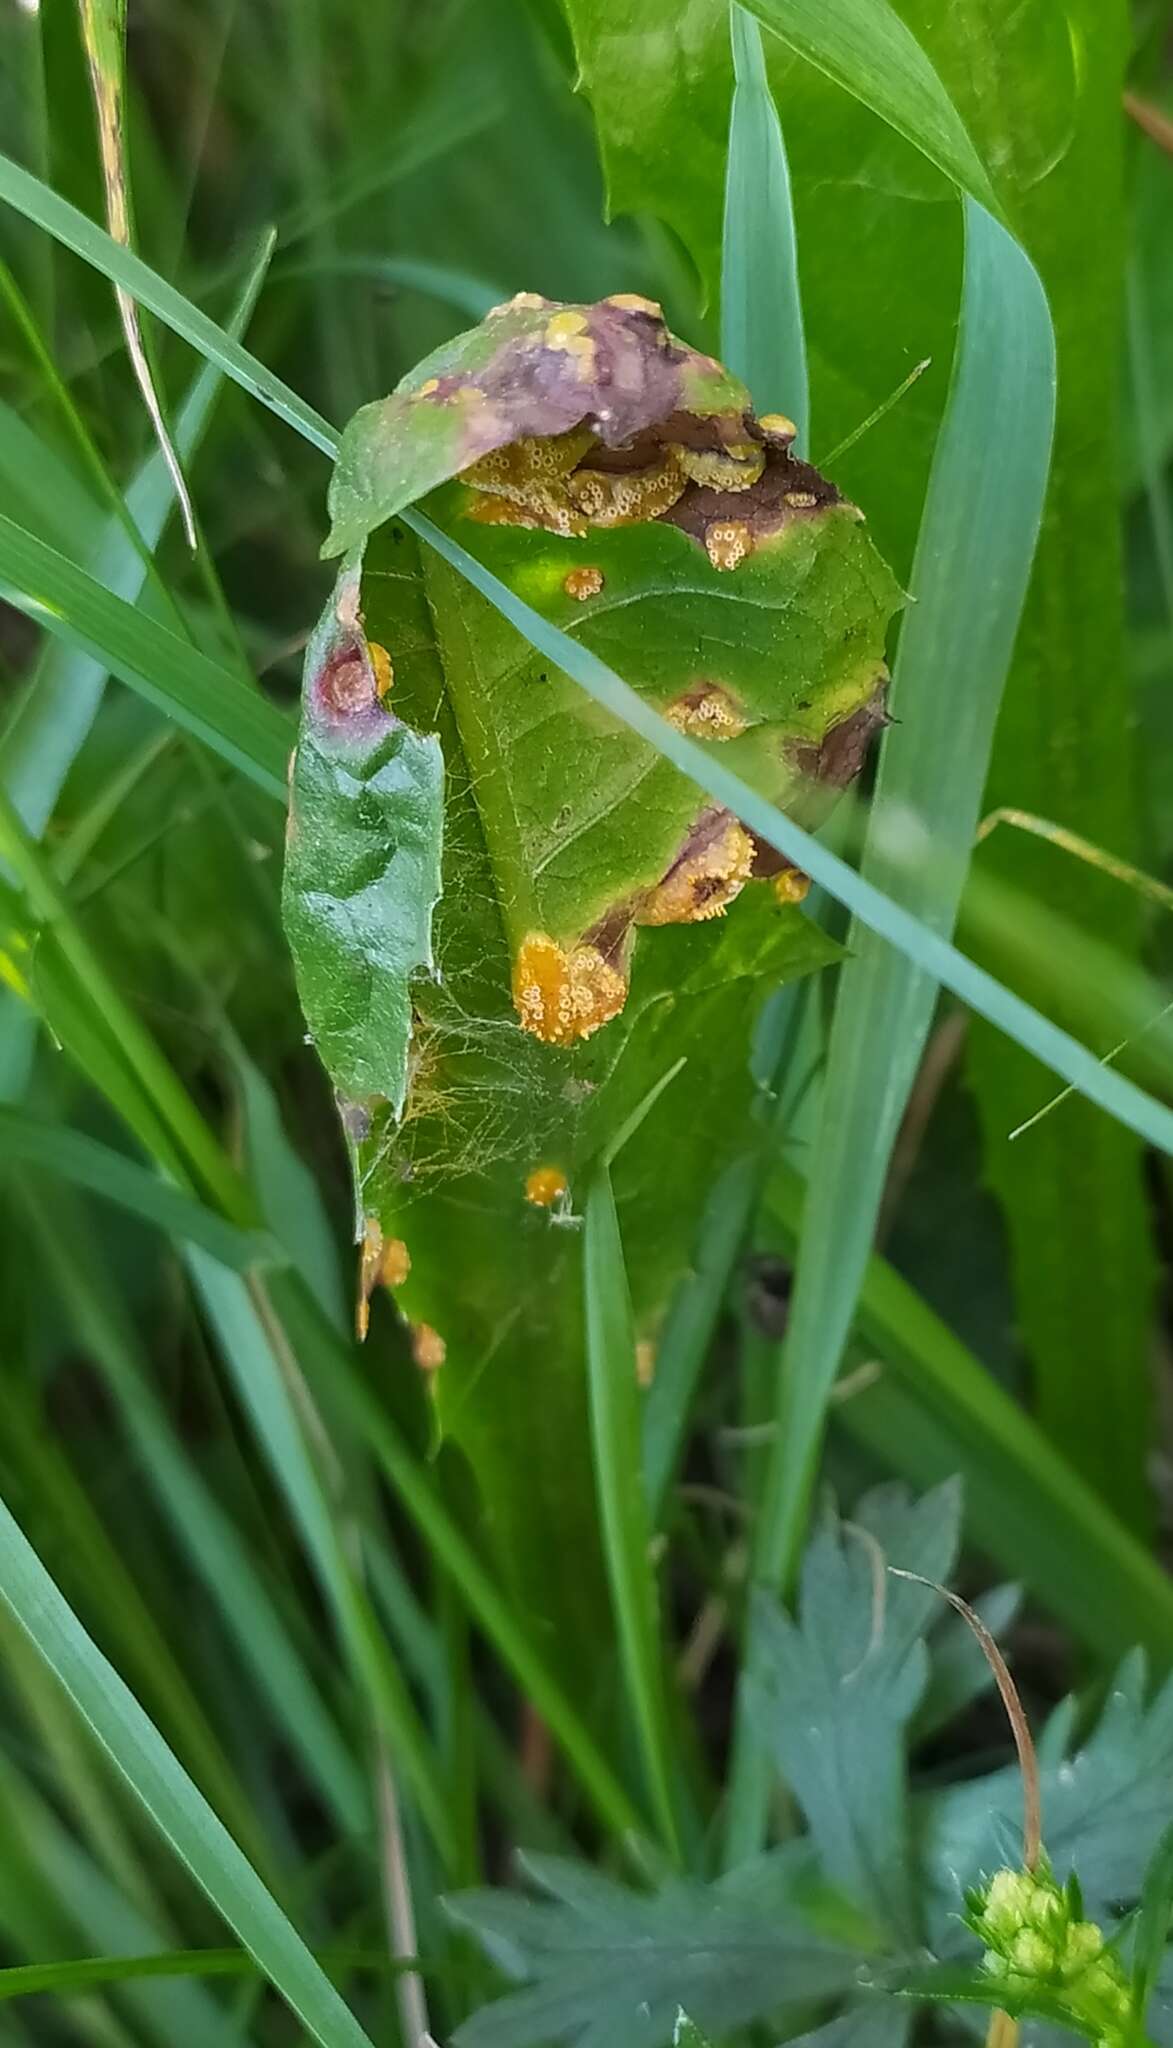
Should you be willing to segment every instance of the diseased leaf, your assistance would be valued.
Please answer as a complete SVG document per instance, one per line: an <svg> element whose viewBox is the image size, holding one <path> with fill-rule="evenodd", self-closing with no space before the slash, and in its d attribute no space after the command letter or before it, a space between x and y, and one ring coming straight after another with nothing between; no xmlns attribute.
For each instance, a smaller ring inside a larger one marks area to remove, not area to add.
<svg viewBox="0 0 1173 2048"><path fill-rule="evenodd" d="M344 432L330 493L333 527L324 552L344 554L404 507L493 452L542 441L539 477L553 500L558 485L591 441L610 451L624 450L635 438L652 432L661 448L694 435L700 448L724 449L743 440L741 421L750 401L743 385L713 360L666 335L657 305L634 294L620 294L592 305L562 305L525 291L417 364L389 397L361 409ZM505 461L495 471L507 487L511 466ZM577 516L563 493L561 499L568 522ZM568 441L581 430L583 447Z"/></svg>
<svg viewBox="0 0 1173 2048"><path fill-rule="evenodd" d="M820 1900L800 1844L750 1863L715 1885L677 1879L655 1894L635 1892L574 1863L547 1857L525 1859L525 1872L549 1897L541 1902L504 1892L467 1892L447 1901L458 1923L469 1928L500 1968L529 1985L484 2008L456 2030L454 2048L523 2048L555 2041L591 2048L620 2040L628 2048L668 2048L682 2006L696 2029L722 2040L752 2019L846 1992L868 1951L840 1933L820 1932Z"/></svg>
<svg viewBox="0 0 1173 2048"><path fill-rule="evenodd" d="M900 1942L911 1944L919 1935L906 1786L906 1730L925 1692L929 1658L922 1638L935 1598L932 1588L890 1577L889 1563L942 1582L952 1566L960 1532L960 1493L948 1484L913 1504L899 1488L878 1489L857 1506L852 1522L825 1521L805 1554L797 1622L761 1595L759 1659L751 1680L753 1707L763 1736L805 1812L828 1878Z"/></svg>
<svg viewBox="0 0 1173 2048"><path fill-rule="evenodd" d="M407 1060L411 1031L410 976L431 967L431 917L439 891L444 766L436 738L415 734L382 704L376 660L358 628L358 569L347 569L309 647L301 735L294 759L283 903L305 1016L343 1104L383 1097L398 1117L407 1089Z"/></svg>
<svg viewBox="0 0 1173 2048"><path fill-rule="evenodd" d="M577 1658L602 1610L583 1388L580 1258L573 1207L590 1166L631 1111L682 1057L688 1066L617 1161L615 1188L641 1340L652 1345L667 1290L686 1267L703 1190L731 1153L752 1089L747 1058L756 1008L770 988L835 956L823 933L799 911L793 873L645 741L609 718L394 517L344 566L333 609L310 649L286 883L287 919L309 1023L344 1104L364 1240L362 1299L386 1280L409 1321L416 1363L431 1376L437 1423L472 1459L496 1547L522 1599ZM811 824L858 769L883 712L885 627L900 595L854 510L816 471L792 458L790 421L756 421L736 380L674 342L647 301L558 308L530 297L448 347L461 369L412 377L424 399L397 396L358 415L340 465L333 504L348 538L457 462L465 472L433 493L429 514L554 623L621 668L654 705ZM488 406L497 451L438 435L430 399L457 380L470 420ZM378 790L363 763L427 747L427 820L415 787ZM443 880L430 974L426 914L434 899L439 757L444 765ZM337 902L375 879L367 931ZM460 1230L467 1284L452 1288L450 1246ZM392 851L411 860L408 893L391 880Z"/></svg>

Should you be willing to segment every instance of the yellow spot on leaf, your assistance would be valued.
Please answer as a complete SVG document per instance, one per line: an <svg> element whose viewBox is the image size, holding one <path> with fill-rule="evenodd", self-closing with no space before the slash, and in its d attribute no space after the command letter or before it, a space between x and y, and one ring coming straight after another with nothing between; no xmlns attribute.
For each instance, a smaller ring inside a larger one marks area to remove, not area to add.
<svg viewBox="0 0 1173 2048"><path fill-rule="evenodd" d="M394 1288L403 1284L411 1270L410 1254L403 1240L396 1238L385 1241L378 1218L368 1214L365 1219L360 1251L355 1319L356 1334L360 1342L365 1340L369 1326L369 1303L377 1285Z"/></svg>
<svg viewBox="0 0 1173 2048"><path fill-rule="evenodd" d="M603 591L605 579L602 570L596 566L584 565L569 571L563 580L563 590L569 597L583 603Z"/></svg>
<svg viewBox="0 0 1173 2048"><path fill-rule="evenodd" d="M645 1338L637 1341L635 1349L635 1361L637 1382L640 1387L645 1390L651 1386L655 1372L657 1346L653 1340Z"/></svg>
<svg viewBox="0 0 1173 2048"><path fill-rule="evenodd" d="M439 388L439 379L432 377L424 382L413 395L417 398L427 398L436 392Z"/></svg>
<svg viewBox="0 0 1173 2048"><path fill-rule="evenodd" d="M734 444L725 450L689 448L683 445L674 445L673 451L680 467L690 481L700 486L735 492L748 489L761 477L765 463L764 452L758 444L749 441Z"/></svg>
<svg viewBox="0 0 1173 2048"><path fill-rule="evenodd" d="M566 1175L559 1167L549 1165L535 1168L527 1177L525 1184L525 1200L536 1207L549 1208L567 1194L568 1184Z"/></svg>
<svg viewBox="0 0 1173 2048"><path fill-rule="evenodd" d="M422 1372L435 1372L444 1364L446 1357L446 1345L444 1340L428 1323L420 1322L410 1325L411 1350L415 1364Z"/></svg>
<svg viewBox="0 0 1173 2048"><path fill-rule="evenodd" d="M611 527L655 519L677 502L685 488L685 479L677 461L675 448L668 448L657 462L640 471L616 472L580 467L567 480L567 489L575 504L592 526Z"/></svg>
<svg viewBox="0 0 1173 2048"><path fill-rule="evenodd" d="M786 416L779 413L771 413L760 417L757 423L759 428L769 441L778 441L793 442L797 435L797 428L794 422Z"/></svg>
<svg viewBox="0 0 1173 2048"><path fill-rule="evenodd" d="M717 684L706 683L697 686L673 702L664 713L667 722L689 737L719 741L739 737L746 729L747 722L738 704L724 688Z"/></svg>
<svg viewBox="0 0 1173 2048"><path fill-rule="evenodd" d="M795 490L784 493L784 502L789 506L796 509L811 509L817 506L818 501L816 496L809 492Z"/></svg>
<svg viewBox="0 0 1173 2048"><path fill-rule="evenodd" d="M806 898L811 886L810 877L798 868L790 867L782 870L773 880L773 888L776 899L780 906L786 907L800 903Z"/></svg>
<svg viewBox="0 0 1173 2048"><path fill-rule="evenodd" d="M750 529L745 523L737 521L713 521L705 530L705 548L712 566L719 571L732 571L752 552L753 541Z"/></svg>
<svg viewBox="0 0 1173 2048"><path fill-rule="evenodd" d="M739 821L727 814L714 832L707 834L691 851L687 851L646 898L637 916L639 924L660 925L704 921L724 913L751 875L754 857L754 843Z"/></svg>
<svg viewBox="0 0 1173 2048"><path fill-rule="evenodd" d="M529 934L520 947L513 970L513 998L521 1026L546 1044L569 1046L589 1036L621 1011L627 996L627 978L593 946L582 942L567 951L545 933Z"/></svg>
<svg viewBox="0 0 1173 2048"><path fill-rule="evenodd" d="M662 308L659 303L635 293L617 293L609 296L606 303L626 311L641 312L657 319L662 318Z"/></svg>
<svg viewBox="0 0 1173 2048"><path fill-rule="evenodd" d="M379 643L370 640L367 644L368 654L375 674L377 695L383 701L390 693L394 679L394 670L389 652Z"/></svg>

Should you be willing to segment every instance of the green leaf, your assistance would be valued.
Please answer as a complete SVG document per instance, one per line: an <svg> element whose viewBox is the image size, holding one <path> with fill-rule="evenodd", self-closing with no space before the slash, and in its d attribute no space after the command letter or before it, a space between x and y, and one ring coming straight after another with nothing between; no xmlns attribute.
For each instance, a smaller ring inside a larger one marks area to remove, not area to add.
<svg viewBox="0 0 1173 2048"><path fill-rule="evenodd" d="M1173 1661L1173 1589L1165 1572L1064 1460L1034 1422L920 1296L887 1262L873 1255L866 1269L856 1318L862 1343L885 1364L880 1378L836 1406L837 1423L917 1484L928 1485L959 1472L964 1480L967 1527L972 1539L1005 1570L1017 1574L1054 1615L1099 1657L1114 1662L1134 1643L1146 1643L1161 1670ZM770 1214L787 1244L795 1242L801 1213L801 1182L785 1168L770 1187Z"/></svg>
<svg viewBox="0 0 1173 2048"><path fill-rule="evenodd" d="M662 1840L679 1857L672 1758L666 1706L656 1584L650 1560L650 1533L640 1477L639 1414L634 1323L613 1192L606 1163L600 1166L591 1182L586 1199L583 1239L587 1377L601 1528L624 1670L643 1753L645 1774Z"/></svg>
<svg viewBox="0 0 1173 2048"><path fill-rule="evenodd" d="M677 1878L655 1894L633 1892L581 1865L546 1856L524 1858L523 1871L548 1897L541 1903L499 1891L460 1894L447 1901L449 1910L506 1973L531 1985L488 2005L456 2029L455 2048L531 2048L554 2041L592 2048L617 2039L638 2048L668 2048L682 2003L697 2027L722 2040L750 2020L848 1991L862 1961L860 1950L820 1931L803 1858L784 1852L762 1859L712 1886Z"/></svg>
<svg viewBox="0 0 1173 2048"><path fill-rule="evenodd" d="M1132 1989L1134 2012L1142 2020L1155 1989L1166 1956L1173 1902L1173 1825L1169 1825L1162 1835L1146 1872L1133 1932L1132 1961Z"/></svg>
<svg viewBox="0 0 1173 2048"><path fill-rule="evenodd" d="M863 865L865 879L904 900L930 930L947 935L954 925L977 822L1000 698L1015 639L1043 502L1049 451L1054 362L1047 308L1034 271L998 224L969 202L962 321L950 400L934 462L913 571L914 605L902 634L892 687L900 721L884 745ZM755 1545L755 1575L765 1583L786 1586L799 1552L829 1397L874 1235L890 1155L929 1029L937 996L933 981L857 922L837 997L792 1307L776 1378L776 1435L770 1452ZM752 1756L744 1746L736 1766L730 1825L741 1854L761 1836L761 1781L751 1797ZM983 422L996 412L1007 426L1007 448L984 439ZM1015 466L1014 517L1005 516L1006 463Z"/></svg>
<svg viewBox="0 0 1173 2048"><path fill-rule="evenodd" d="M307 1023L342 1104L364 1110L371 1098L387 1101L396 1120L404 1108L412 1027L411 976L432 967L431 924L440 888L444 764L438 739L414 732L381 704L375 670L357 625L358 569L344 572L331 604L309 645L302 723L291 783L291 813L283 882L283 911Z"/></svg>
<svg viewBox="0 0 1173 2048"><path fill-rule="evenodd" d="M0 1502L0 1595L25 1634L58 1678L152 1820L316 2042L324 2048L371 2048L367 2037L246 1860L119 1677L81 1627L4 1505Z"/></svg>
<svg viewBox="0 0 1173 2048"><path fill-rule="evenodd" d="M85 652L280 800L284 795L283 769L288 750L287 725L280 712L238 677L130 604L111 594L94 577L0 514L0 574L9 600L36 622Z"/></svg>
<svg viewBox="0 0 1173 2048"><path fill-rule="evenodd" d="M1167 1680L1150 1705L1144 1705L1144 1656L1134 1653L1119 1671L1100 1718L1089 1739L1071 1756L1046 1754L1040 1777L1047 1853L1058 1878L1076 1871L1084 1892L1086 1916L1103 1922L1111 1911L1142 1896L1147 1867L1164 1834L1167 1817L1151 1797L1152 1788L1173 1766L1173 1681ZM1021 1825L1022 1797L1020 1773L1013 1766L925 1795L918 1807L917 1827L932 1918L931 1938L941 1944L958 1909L958 1884L964 1889L1005 1862L1005 1843L1014 1841Z"/></svg>
<svg viewBox="0 0 1173 2048"><path fill-rule="evenodd" d="M585 1441L578 1286L565 1238L525 1201L532 1175L570 1201L626 1115L680 1055L719 1085L692 1120L660 1115L620 1166L620 1209L637 1188L640 1207L622 1222L632 1241L640 1336L650 1338L669 1285L687 1262L694 1192L736 1140L737 1110L752 1094L745 1061L755 1005L770 984L822 964L833 954L818 928L756 886L709 930L703 915L735 897L755 857L751 839L643 742L595 712L561 668L554 669L441 563L424 559L394 519L369 548L357 588L345 569L334 606L344 622L361 615L373 658L353 632L343 654L329 624L309 652L303 731L316 733L322 704L347 696L357 726L389 729L377 692L384 650L395 673L388 702L413 732L439 733L447 778L444 889L436 919L437 980L400 975L401 1018L413 1010L412 1084L396 1131L406 1048L400 1029L367 1033L367 1067L346 1066L323 1038L309 980L349 1020L368 1002L369 946L322 974L295 917L289 920L310 1021L348 1111L364 1232L374 1245L405 1245L412 1265L396 1290L421 1363L434 1370L437 1423L468 1451L506 1568L570 1656L582 1657L602 1596ZM790 432L756 445L762 492L674 483L665 519L565 535L484 522L482 493L450 485L435 509L573 635L566 646L621 647L647 695L720 740L711 742L813 819L856 766L880 710L883 627L897 593L848 506L785 451ZM732 572L718 568L699 543L711 501L759 522L751 554ZM418 416L392 401L391 428L358 422L375 453L383 502L416 473L401 444ZM653 314L617 307L653 355L639 403L672 402L684 373ZM455 1299L446 1274L451 1230L472 1199L483 1219L472 1260L478 1280ZM698 452L722 474L752 434L739 408L727 443ZM304 893L297 777L288 904ZM381 858L400 857L404 835L388 812ZM609 329L594 337L570 308L568 337L601 349ZM520 1500L512 1474L528 1450L535 1486ZM523 389L509 416L514 428L535 424ZM319 815L307 837L330 856ZM691 386L700 434L712 418ZM703 374L728 399L730 387L710 365ZM545 307L541 333L563 316Z"/></svg>
<svg viewBox="0 0 1173 2048"><path fill-rule="evenodd" d="M110 1955L0 1968L0 2001L42 1994L61 1999L92 1989L158 1977L247 1977L257 1970L255 1959L245 1951L229 1948L197 1948L130 1956ZM342 1952L321 1957L323 1965L334 1970L360 1967L389 1971L397 1967L389 1957Z"/></svg>
<svg viewBox="0 0 1173 2048"><path fill-rule="evenodd" d="M1055 453L1045 527L991 769L987 807L1010 803L1054 819L1130 862L1138 857L1136 710L1123 635L1123 574L1119 512L1121 403L1119 345L1126 239L1120 98L1130 19L1122 0L1077 0L1064 21L1043 6L1021 10L1000 0L992 7L952 9L933 25L932 47L988 156L1003 162L1007 215L1042 274L1055 322L1059 371ZM983 1126L986 1174L1006 1214L1021 1339L1032 1365L1037 1413L1060 1449L1139 1535L1151 1533L1153 1509L1145 1468L1151 1423L1150 1335L1156 1273L1141 1146L1070 1101L1014 1142L1008 1136L1048 1099L1049 1087L1032 1060L978 1029L968 1057ZM1095 936L1109 933L1123 964L1136 960L1141 947L1144 907L1103 875L1017 834L995 834L979 855L979 866ZM1047 1007L1069 1025L1076 1009L1057 989ZM1105 1032L1095 1049L1106 1054L1115 1040Z"/></svg>
<svg viewBox="0 0 1173 2048"><path fill-rule="evenodd" d="M747 0L748 8L793 49L870 108L938 166L950 179L996 216L1000 209L989 176L953 100L920 44L888 0L848 0L831 10L816 0Z"/></svg>
<svg viewBox="0 0 1173 2048"><path fill-rule="evenodd" d="M803 1561L798 1621L760 1595L748 1676L750 1712L805 1814L827 1876L900 1947L918 1940L918 1906L908 1813L905 1758L907 1730L924 1693L930 1661L922 1638L935 1601L932 1588L891 1579L886 1568L892 1563L938 1582L947 1579L955 1559L960 1523L960 1489L948 1485L913 1505L893 1489L873 1493L858 1504L848 1525L827 1518L816 1532Z"/></svg>
<svg viewBox="0 0 1173 2048"><path fill-rule="evenodd" d="M788 413L797 426L795 452L806 455L810 444L810 401L789 167L782 132L766 72L760 27L738 0L731 0L729 13L735 81L730 127L722 250L721 316L722 354L752 392L758 411Z"/></svg>

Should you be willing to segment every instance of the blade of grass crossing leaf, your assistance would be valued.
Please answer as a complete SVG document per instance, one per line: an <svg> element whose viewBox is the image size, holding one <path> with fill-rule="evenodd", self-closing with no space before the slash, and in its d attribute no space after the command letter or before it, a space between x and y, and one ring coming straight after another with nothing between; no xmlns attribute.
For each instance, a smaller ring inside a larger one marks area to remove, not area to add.
<svg viewBox="0 0 1173 2048"><path fill-rule="evenodd" d="M1001 212L987 173L962 120L924 51L888 0L840 0L832 7L823 0L747 0L748 9L795 51L878 114L940 168L945 175L995 215Z"/></svg>
<svg viewBox="0 0 1173 2048"><path fill-rule="evenodd" d="M593 1180L586 1199L584 1223L584 1282L587 1366L595 1472L606 1561L629 1699L640 1741L648 1789L662 1839L676 1860L679 1856L657 1595L650 1559L650 1532L640 1471L639 1411L634 1328L622 1248L609 1173L603 1166Z"/></svg>
<svg viewBox="0 0 1173 2048"><path fill-rule="evenodd" d="M649 708L607 665L546 621L421 514L404 513L405 522L447 560L535 645L604 706L820 885L851 912L1099 1107L1164 1151L1173 1152L1173 1113L1099 1064L1086 1049L884 895ZM335 456L339 435L291 390L191 304L73 208L7 158L0 156L0 198L5 198L106 274L121 279L163 320L323 452ZM858 82L848 87L873 104Z"/></svg>
<svg viewBox="0 0 1173 2048"><path fill-rule="evenodd" d="M803 455L809 445L809 389L789 170L781 127L767 77L758 22L735 0L731 0L730 21L735 77L729 140L722 253L721 306L721 359L748 385L757 412L787 414L797 426L796 451Z"/></svg>
<svg viewBox="0 0 1173 2048"><path fill-rule="evenodd" d="M1054 405L1054 349L1045 299L1032 266L1002 227L967 199L965 276L957 359L928 489L892 689L897 724L885 740L862 872L873 885L899 891L928 928L948 935L955 921L979 813L994 729L1037 538L1046 484ZM850 935L832 1026L820 1126L785 1345L778 1358L773 1439L753 1551L752 1574L765 1587L788 1587L803 1540L827 1407L873 1240L889 1157L929 1027L937 992L934 980L858 925ZM730 1864L752 1854L763 1838L771 1772L742 1709L735 1755L727 1840ZM927 851L912 874L884 849L891 830L915 834ZM984 424L995 415L1006 423L1006 442L991 446ZM746 1669L754 1669L752 1630Z"/></svg>
<svg viewBox="0 0 1173 2048"><path fill-rule="evenodd" d="M1173 1150L1173 1112L1097 1062L1089 1051L1030 1006L752 790L749 785L664 720L595 654L551 625L422 514L408 511L399 516L495 605L531 643L577 681L602 707L642 736L664 756L851 911L856 918L1065 1079L1071 1080L1078 1092L1167 1152Z"/></svg>
<svg viewBox="0 0 1173 2048"><path fill-rule="evenodd" d="M27 1636L53 1671L157 1827L320 2048L372 2048L367 2036L121 1679L82 1628L4 1504L0 1502L0 1595Z"/></svg>
<svg viewBox="0 0 1173 2048"><path fill-rule="evenodd" d="M0 155L0 196L128 292L201 353L329 456L336 452L337 436L327 423L218 325L168 284L128 249L124 248L77 209L6 156Z"/></svg>

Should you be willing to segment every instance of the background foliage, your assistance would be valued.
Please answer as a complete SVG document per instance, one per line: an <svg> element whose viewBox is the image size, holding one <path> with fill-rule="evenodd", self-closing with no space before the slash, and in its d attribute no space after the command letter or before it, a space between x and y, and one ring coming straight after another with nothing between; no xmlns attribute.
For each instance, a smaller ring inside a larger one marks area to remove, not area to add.
<svg viewBox="0 0 1173 2048"><path fill-rule="evenodd" d="M332 580L320 561L331 427L518 288L576 300L640 291L801 425L902 584L923 600L896 662L897 715L878 790L932 819L932 856L915 871L873 830L864 872L947 938L958 892L961 948L1146 1092L1152 1139L1168 1095L1173 396L1169 8L1107 0L853 0L828 14L810 0L717 0L439 0L435 6L131 1L123 82L117 10L96 9L99 104L120 105L131 232L158 289L95 238L87 251L147 297L143 344L195 505L200 547L188 550L108 278L75 251L86 234L42 189L105 221L111 173L75 0L0 0L0 593L0 1095L4 1416L0 1453L0 2033L19 2044L412 2040L666 2042L681 2004L710 2036L905 2035L912 2006L868 1991L920 1953L970 1961L958 1887L1017 1855L1018 1790L983 1664L923 1588L877 1589L877 1559L962 1583L1005 1637L1042 1738L1047 1846L1101 1918L1138 1898L1170 1771L1166 1313L1168 1154L1075 1095L1017 1136L1060 1084L1018 1040L934 993L936 955L893 953L818 897L811 965L847 937L850 957L755 1016L736 983L705 996L694 1032L649 1055L647 1085L688 1053L657 1114L592 1184L579 1232L522 1215L515 1250L471 1200L452 1204L420 1264L480 1334L435 1403L384 1299L363 1352L351 1347L350 1180L325 1079L305 1041L279 916L284 777L303 646ZM998 710L1050 401L1035 291L1032 260L1054 321L1058 397L1050 484L1022 627ZM1004 822L966 859L978 818L1000 805L1039 815L1113 857L1097 865ZM738 949L728 929L655 934L665 984ZM552 1274L549 1327L511 1334L522 1256ZM711 1118L713 1142L663 1151L683 1115ZM543 1629L533 1586L553 1584L573 1627ZM637 1393L631 1349L654 1330L656 1377ZM782 1610L814 1505L797 1614ZM827 839L859 857L858 811ZM234 335L288 390L232 354Z"/></svg>

